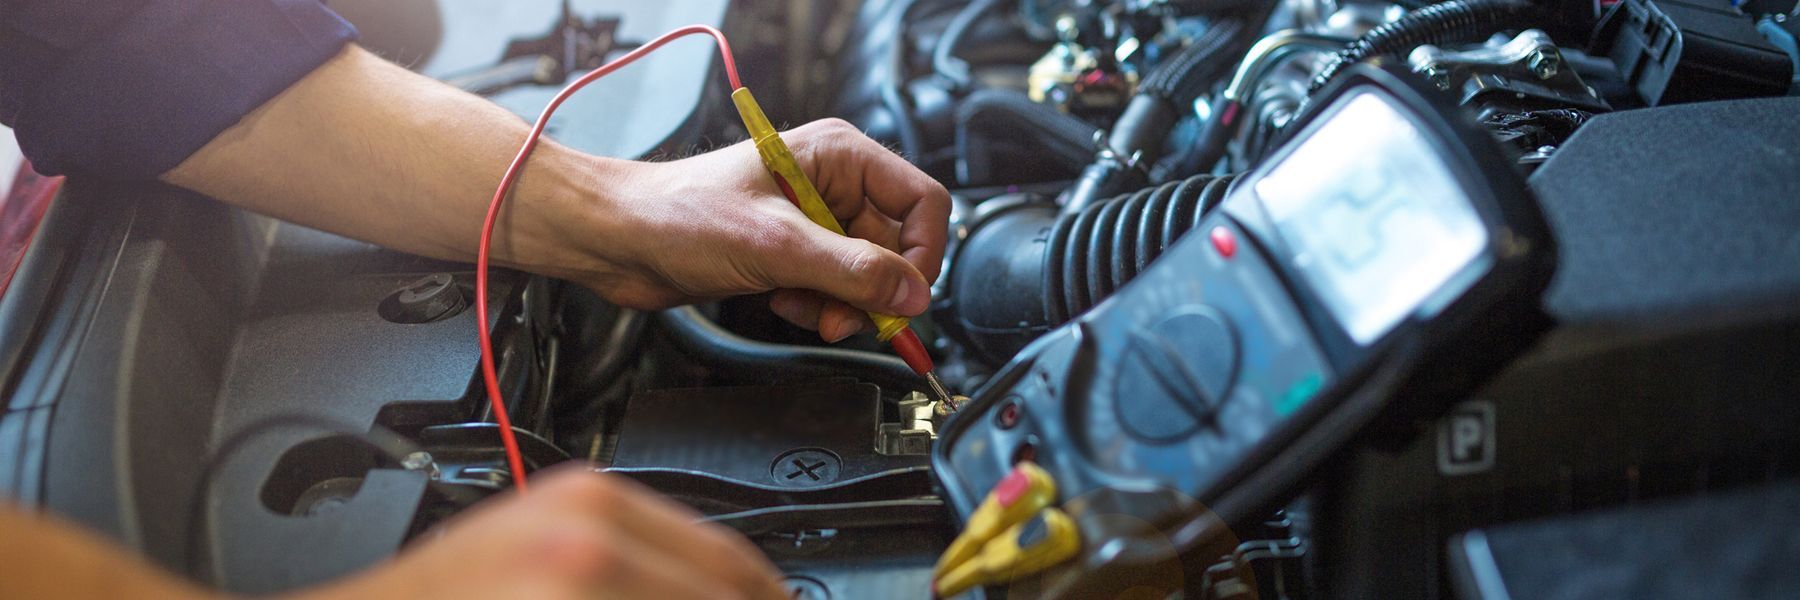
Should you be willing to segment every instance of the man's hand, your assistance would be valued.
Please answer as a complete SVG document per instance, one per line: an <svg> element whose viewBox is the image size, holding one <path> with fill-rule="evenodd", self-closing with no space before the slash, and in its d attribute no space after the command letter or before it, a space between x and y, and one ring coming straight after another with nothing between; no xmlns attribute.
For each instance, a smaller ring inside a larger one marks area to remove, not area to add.
<svg viewBox="0 0 1800 600"><path fill-rule="evenodd" d="M768 600L789 599L775 570L749 542L734 532L715 525L694 523L700 515L670 502L625 479L569 465L534 478L530 494L503 496L470 510L448 523L437 537L427 534L393 561L347 581L304 594L303 598L642 598L707 600L729 598Z"/></svg>
<svg viewBox="0 0 1800 600"><path fill-rule="evenodd" d="M659 497L631 481L569 465L535 478L530 495L502 495L458 516L437 533L424 535L396 558L353 577L294 595L296 600L506 598L557 599L623 598L789 600L772 566L747 540L720 526L695 523L699 515ZM8 567L0 582L0 598L163 598L179 600L223 597L147 565L142 559L72 525L44 515L32 515L0 503L0 563Z"/></svg>
<svg viewBox="0 0 1800 600"><path fill-rule="evenodd" d="M671 163L633 163L603 196L608 200L586 233L595 269L583 281L617 304L645 308L657 308L728 296L776 290L770 302L776 313L833 341L855 334L868 322L863 310L911 316L925 311L930 299L929 285L938 276L945 247L949 197L944 188L900 157L840 119L810 123L782 135L850 237L839 236L811 222L779 190L749 142Z"/></svg>
<svg viewBox="0 0 1800 600"><path fill-rule="evenodd" d="M549 140L539 144L497 223L493 247L495 263L584 283L615 303L638 308L662 308L696 300L775 290L771 303L777 313L834 341L856 332L867 319L856 308L912 316L926 309L944 251L949 201L944 187L847 124L833 120L809 124L782 135L852 238L839 237L815 225L781 195L748 142L672 163L649 163L587 156ZM528 130L517 117L479 97L450 88L352 47L268 102L163 176L165 180L268 215L413 253L454 260L472 260L487 202Z"/></svg>

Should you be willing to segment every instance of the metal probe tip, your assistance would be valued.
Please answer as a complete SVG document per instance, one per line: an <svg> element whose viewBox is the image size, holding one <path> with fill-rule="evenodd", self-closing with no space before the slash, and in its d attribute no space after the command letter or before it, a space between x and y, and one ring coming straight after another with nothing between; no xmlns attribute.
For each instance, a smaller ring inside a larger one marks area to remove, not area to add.
<svg viewBox="0 0 1800 600"><path fill-rule="evenodd" d="M935 374L935 372L927 372L925 376L929 385L938 398L946 406L955 407L952 398L944 384Z"/></svg>

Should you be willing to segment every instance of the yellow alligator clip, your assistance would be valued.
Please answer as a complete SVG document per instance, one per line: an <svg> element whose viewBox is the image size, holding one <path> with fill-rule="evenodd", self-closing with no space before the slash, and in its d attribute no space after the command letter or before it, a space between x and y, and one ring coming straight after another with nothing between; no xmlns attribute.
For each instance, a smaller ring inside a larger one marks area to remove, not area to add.
<svg viewBox="0 0 1800 600"><path fill-rule="evenodd" d="M1012 527L1028 520L1053 503L1056 497L1056 485L1052 476L1034 463L1027 461L1016 464L1014 470L998 482L968 519L963 531L944 553L934 568L934 578L940 578L980 553L987 543L1007 532Z"/></svg>
<svg viewBox="0 0 1800 600"><path fill-rule="evenodd" d="M976 556L952 567L949 572L937 576L933 581L932 594L938 597L953 596L976 586L1009 583L1038 573L1074 556L1080 548L1080 536L1074 521L1057 507L1046 507L1025 521L1012 526L1003 534L987 542Z"/></svg>

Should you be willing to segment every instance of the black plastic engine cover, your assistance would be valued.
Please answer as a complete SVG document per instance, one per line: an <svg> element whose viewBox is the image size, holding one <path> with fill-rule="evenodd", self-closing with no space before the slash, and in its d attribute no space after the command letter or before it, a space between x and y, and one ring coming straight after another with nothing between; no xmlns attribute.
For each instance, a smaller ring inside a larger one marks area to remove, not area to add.
<svg viewBox="0 0 1800 600"><path fill-rule="evenodd" d="M1459 596L1471 600L1502 600L1513 598L1676 600L1693 597L1697 589L1717 598L1780 599L1800 596L1800 572L1791 567L1800 562L1800 514L1791 509L1800 503L1800 483L1791 482L1707 497L1516 524L1465 534L1451 541L1450 556Z"/></svg>
<svg viewBox="0 0 1800 600"><path fill-rule="evenodd" d="M1800 97L1689 104L1596 116L1535 173L1530 181L1559 243L1559 267L1546 296L1546 310L1561 323L1542 344L1424 434L1400 449L1364 448L1319 485L1318 558L1323 584L1337 597L1443 598L1451 592L1441 560L1451 535L1474 528L1798 476L1792 457L1800 454L1800 346L1800 166Z"/></svg>
<svg viewBox="0 0 1800 600"><path fill-rule="evenodd" d="M889 455L876 451L883 410L879 387L846 378L782 385L648 390L633 397L625 412L610 471L632 477L747 534L785 575L795 598L917 598L930 588L932 564L951 538L947 511L934 494L926 455Z"/></svg>
<svg viewBox="0 0 1800 600"><path fill-rule="evenodd" d="M876 453L881 408L880 389L875 385L842 379L792 385L651 390L632 397L620 427L621 434L610 466L615 469L645 468L704 473L750 485L797 489L817 488L929 463L924 455L894 456Z"/></svg>

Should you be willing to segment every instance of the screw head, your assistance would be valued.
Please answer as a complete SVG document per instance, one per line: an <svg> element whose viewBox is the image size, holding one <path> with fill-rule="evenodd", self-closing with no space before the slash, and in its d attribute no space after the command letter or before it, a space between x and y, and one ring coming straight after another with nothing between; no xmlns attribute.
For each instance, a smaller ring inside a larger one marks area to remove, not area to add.
<svg viewBox="0 0 1800 600"><path fill-rule="evenodd" d="M783 587L789 591L794 600L829 600L831 596L827 587L821 582L811 577L803 576L787 576L783 582Z"/></svg>
<svg viewBox="0 0 1800 600"><path fill-rule="evenodd" d="M1425 66L1418 71L1440 89L1448 90L1450 86L1449 77L1449 72L1441 67L1434 63Z"/></svg>
<svg viewBox="0 0 1800 600"><path fill-rule="evenodd" d="M433 298L443 293L453 285L453 279L447 274L440 273L430 275L411 282L398 292L398 299L401 303L410 305L428 302Z"/></svg>
<svg viewBox="0 0 1800 600"><path fill-rule="evenodd" d="M409 470L418 470L426 468L433 464L433 458L428 452L420 451L416 451L405 456L401 463L402 467Z"/></svg>
<svg viewBox="0 0 1800 600"><path fill-rule="evenodd" d="M1533 51L1527 58L1526 63L1527 68L1540 79L1547 80L1557 75L1561 69L1561 58L1559 54L1553 51L1547 52L1541 49Z"/></svg>
<svg viewBox="0 0 1800 600"><path fill-rule="evenodd" d="M408 283L382 301L377 312L388 321L405 324L429 323L456 315L466 308L467 302L454 277L445 272L426 276Z"/></svg>
<svg viewBox="0 0 1800 600"><path fill-rule="evenodd" d="M430 478L437 479L440 475L440 471L433 458L427 451L415 451L404 457L400 463L402 467L408 470L426 472Z"/></svg>
<svg viewBox="0 0 1800 600"><path fill-rule="evenodd" d="M348 503L348 499L343 497L326 497L306 507L304 511L305 516L318 516L330 514L342 509Z"/></svg>

